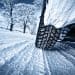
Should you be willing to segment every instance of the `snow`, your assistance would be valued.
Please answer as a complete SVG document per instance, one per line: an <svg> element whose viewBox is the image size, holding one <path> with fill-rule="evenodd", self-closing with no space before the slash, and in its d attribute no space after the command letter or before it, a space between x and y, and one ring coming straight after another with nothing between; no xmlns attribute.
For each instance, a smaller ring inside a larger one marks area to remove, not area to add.
<svg viewBox="0 0 75 75"><path fill-rule="evenodd" d="M15 32L17 31L10 32L9 30L1 29L0 27L0 75L46 75L44 74L49 75L73 75L75 74L75 43L72 43L74 46L70 45L70 43L64 43L58 42L52 50L43 50L35 47L35 43L36 35L32 35L27 33L25 34L24 34L20 32Z"/></svg>
<svg viewBox="0 0 75 75"><path fill-rule="evenodd" d="M38 8L33 5L22 3L17 3L19 4L15 4L12 12L13 18L13 23L14 25L13 30L23 32L23 29L24 25L23 25L25 20L25 23L27 20L26 27L26 32L29 33L36 34L37 32L37 28L38 26L40 13L39 13L38 12L40 11L36 9ZM0 27L10 29L10 22L11 24L10 19L9 11L6 9L0 9L1 13L0 11ZM37 16L37 12L38 14L38 15Z"/></svg>
<svg viewBox="0 0 75 75"><path fill-rule="evenodd" d="M7 27L8 24L7 19L8 18L6 18L2 15L0 13L0 27Z"/></svg>
<svg viewBox="0 0 75 75"><path fill-rule="evenodd" d="M56 27L57 28L61 28L73 23L75 23L75 9L74 11L75 7L74 3L75 5L75 0L62 0L64 1L58 0L48 0L48 4L46 5L46 9L44 17L45 17L44 20L44 24L46 25L50 25L50 24Z"/></svg>
<svg viewBox="0 0 75 75"><path fill-rule="evenodd" d="M14 28L12 32L9 31L9 23L10 24L9 20L9 16L8 14L4 14L6 13L4 12L9 13L4 10L1 10L0 15L0 75L75 75L75 44L74 42L70 43L72 42L57 42L54 47L53 49L49 50L43 50L35 47L36 32L37 32L39 21L40 16L41 12L40 10L35 11L36 13L32 15L29 15L34 17L30 18L31 20L30 24L28 23L29 28L30 28L28 33L28 29L25 35L22 31L23 27L22 26L24 16L27 12L22 14L22 10L23 12L28 9L22 8L25 6L28 8L31 6L32 9L30 11L34 8L34 9L36 8L32 5L20 4L18 4L14 6L13 17L15 17L15 19L14 24L15 22ZM33 29L35 33L33 36L31 33L30 33ZM69 20L73 20L72 18L75 18L71 15L73 17ZM34 24L34 20L35 18L36 22ZM18 21L22 20L21 21L21 22ZM6 29L7 27L8 29Z"/></svg>

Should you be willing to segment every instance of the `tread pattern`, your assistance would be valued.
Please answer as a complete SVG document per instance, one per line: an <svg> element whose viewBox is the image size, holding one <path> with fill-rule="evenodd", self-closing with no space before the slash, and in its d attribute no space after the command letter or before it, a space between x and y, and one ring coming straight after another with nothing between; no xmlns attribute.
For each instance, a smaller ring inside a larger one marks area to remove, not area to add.
<svg viewBox="0 0 75 75"><path fill-rule="evenodd" d="M47 49L51 49L53 47L51 46L55 46L54 45L57 41L59 38L60 34L60 30L56 29L54 26L50 25L46 26L40 27L39 28L36 39L36 43L35 44L37 48Z"/></svg>
<svg viewBox="0 0 75 75"><path fill-rule="evenodd" d="M71 28L70 26L67 26L61 29L60 39L58 40L64 41L64 40L67 36L67 35Z"/></svg>

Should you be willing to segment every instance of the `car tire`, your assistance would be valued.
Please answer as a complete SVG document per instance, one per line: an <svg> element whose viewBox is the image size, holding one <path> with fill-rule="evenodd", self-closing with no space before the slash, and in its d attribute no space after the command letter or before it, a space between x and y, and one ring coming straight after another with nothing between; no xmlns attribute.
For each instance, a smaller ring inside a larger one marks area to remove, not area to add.
<svg viewBox="0 0 75 75"><path fill-rule="evenodd" d="M38 48L47 49L51 49L55 44L59 38L60 37L60 33L61 33L60 29L56 29L53 25L47 25L49 26L45 26L39 27L36 38L35 46Z"/></svg>

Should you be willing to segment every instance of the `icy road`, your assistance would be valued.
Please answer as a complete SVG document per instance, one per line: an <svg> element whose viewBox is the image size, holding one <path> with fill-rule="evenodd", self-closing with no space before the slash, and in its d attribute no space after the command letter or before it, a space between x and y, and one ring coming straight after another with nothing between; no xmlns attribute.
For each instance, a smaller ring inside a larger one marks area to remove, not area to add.
<svg viewBox="0 0 75 75"><path fill-rule="evenodd" d="M54 48L51 50L45 50L39 49L35 47L35 37L36 37L35 35L25 34L17 32L13 31L15 32L8 32L10 31L0 29L0 75L75 75L75 43L71 43L67 42L68 43L61 42L56 44L55 48Z"/></svg>

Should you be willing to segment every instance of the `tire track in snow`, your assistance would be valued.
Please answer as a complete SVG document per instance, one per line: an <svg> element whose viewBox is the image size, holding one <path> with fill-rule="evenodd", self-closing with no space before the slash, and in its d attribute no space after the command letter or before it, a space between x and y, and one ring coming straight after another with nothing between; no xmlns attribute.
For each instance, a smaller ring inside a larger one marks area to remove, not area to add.
<svg viewBox="0 0 75 75"><path fill-rule="evenodd" d="M75 47L74 49L75 46L70 46L70 44L64 43L59 43L61 44L57 46L57 50L61 51L65 51L66 53L70 54L75 57Z"/></svg>
<svg viewBox="0 0 75 75"><path fill-rule="evenodd" d="M32 61L28 63L30 64L26 67L29 69L25 70L25 71L24 75L27 75L25 74L30 75L44 75L45 74L45 70L44 65L45 67L44 62L43 56L42 49L36 48L35 49L31 59Z"/></svg>
<svg viewBox="0 0 75 75"><path fill-rule="evenodd" d="M6 49L13 48L14 46L20 44L18 43L26 42L23 40L16 42L13 43L13 42L10 44L6 44L0 45L0 52Z"/></svg>
<svg viewBox="0 0 75 75"><path fill-rule="evenodd" d="M8 65L9 69L7 73L6 72L7 75L11 73L12 71L12 73L14 75L14 74L17 75L19 71L20 74L22 70L23 71L24 70L24 66L27 66L27 63L30 61L31 57L29 57L30 55L28 57L25 55L32 54L32 52L28 53L30 52L25 48L28 47L28 43L27 46L22 50L21 51L18 55L17 54L15 58L14 56L14 58L11 63L11 60L10 63ZM12 70L13 70L14 70L13 73ZM31 51L33 51L32 49ZM26 61L25 62L25 60L26 60Z"/></svg>
<svg viewBox="0 0 75 75"><path fill-rule="evenodd" d="M11 58L15 56L14 55L18 53L22 48L23 47L25 46L23 44L25 43L23 42L19 44L17 44L13 47L10 47L5 49L0 52L0 64L2 61L7 62L5 61L10 61ZM1 63L0 65L1 67Z"/></svg>
<svg viewBox="0 0 75 75"><path fill-rule="evenodd" d="M8 62L1 67L0 70L1 71L2 70L4 71L0 72L0 74L4 73L2 74L5 75L11 70L14 70L16 67L13 66L18 64L17 63L21 62L20 61L19 62L17 58L21 57L18 55L21 54L24 52L25 48L25 47L26 46L30 43L28 41L28 43L24 46L23 44L24 48L22 49L21 50L18 54L14 55L14 57L9 61L11 62ZM22 59L22 55L21 58L20 59ZM13 69L13 67L14 67L14 68ZM7 68L7 69L6 70L6 68ZM18 68L17 67L17 69L18 69Z"/></svg>
<svg viewBox="0 0 75 75"><path fill-rule="evenodd" d="M45 73L44 75L51 75L51 68L49 66L47 59L46 53L43 49L43 57L44 61Z"/></svg>
<svg viewBox="0 0 75 75"><path fill-rule="evenodd" d="M63 56L75 66L75 57L70 54L67 53L63 51L59 51ZM75 69L75 68L74 67L74 69Z"/></svg>
<svg viewBox="0 0 75 75"><path fill-rule="evenodd" d="M64 56L65 56L68 61L72 62L72 65L73 63L75 67L75 49L73 47L66 45L68 44L62 43L60 44L64 44L64 47L61 47L62 45L57 48L60 53Z"/></svg>
<svg viewBox="0 0 75 75"><path fill-rule="evenodd" d="M75 69L73 68L75 68L73 64L69 61L62 55L58 52L56 51L49 51L47 52L46 53L47 59L51 72L52 75L74 75L75 73Z"/></svg>
<svg viewBox="0 0 75 75"><path fill-rule="evenodd" d="M20 37L20 42L19 39L18 40L16 35L15 38L16 39L12 39L11 37L8 38L12 41L14 41L12 40L17 41L13 43L7 42L9 40L5 39L7 40L3 43L7 43L6 42L8 43L6 44L4 44L2 49L2 45L0 45L0 49L2 54L0 54L0 55L3 59L3 57L10 59L8 60L6 60L4 64L0 66L0 75L3 75L1 74L6 75L74 75L75 73L75 65L74 67L75 58L74 47L69 44L68 45L70 46L67 46L69 50L67 50L65 51L66 48L64 44L62 42L61 46L62 46L61 48L59 44L59 48L56 48L56 50L50 51L43 50L43 51L39 49L35 48L34 43L35 41L33 37L28 37L28 36L26 37L22 36L23 38ZM11 54L11 57L8 58L8 53ZM61 50L58 49L62 48L61 49ZM17 50L16 52L14 51ZM24 39L25 37L25 41ZM3 55L4 54L6 55Z"/></svg>

